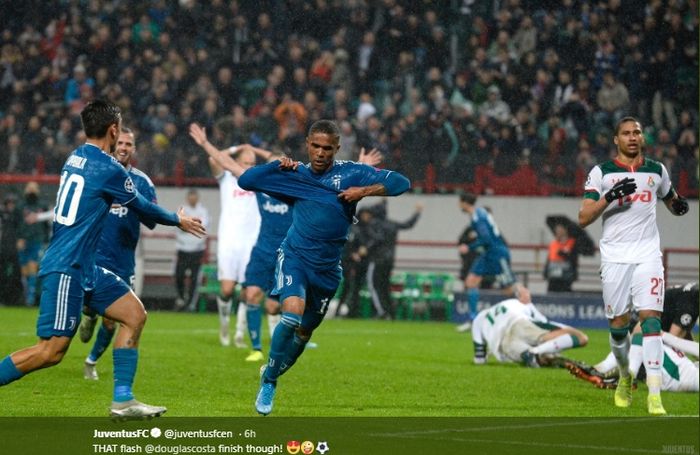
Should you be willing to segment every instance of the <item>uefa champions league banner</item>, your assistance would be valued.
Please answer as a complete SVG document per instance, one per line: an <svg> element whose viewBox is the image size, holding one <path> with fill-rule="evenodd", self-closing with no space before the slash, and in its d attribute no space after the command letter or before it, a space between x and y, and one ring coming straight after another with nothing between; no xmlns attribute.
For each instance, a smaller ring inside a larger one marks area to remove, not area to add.
<svg viewBox="0 0 700 455"><path fill-rule="evenodd" d="M560 293L562 294L538 295L533 295L532 299L539 311L551 320L579 328L599 328L603 329L608 327L608 323L604 313L604 307L601 294L592 294ZM466 321L469 310L466 292L462 293L455 293L454 301L453 322L462 323ZM506 298L503 294L497 291L482 291L480 292L479 311L498 303Z"/></svg>

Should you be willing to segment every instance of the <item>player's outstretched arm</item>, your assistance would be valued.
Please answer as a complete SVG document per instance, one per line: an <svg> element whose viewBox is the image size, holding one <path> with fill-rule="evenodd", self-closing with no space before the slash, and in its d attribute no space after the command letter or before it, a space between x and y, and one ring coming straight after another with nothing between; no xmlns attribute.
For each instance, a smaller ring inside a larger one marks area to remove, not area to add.
<svg viewBox="0 0 700 455"><path fill-rule="evenodd" d="M179 213L172 212L168 211L144 198L140 193L136 193L135 197L125 204L128 207L134 209L142 220L145 219L150 220L158 224L174 226L177 226L184 231L200 237L207 232L199 219L190 217L184 215L184 209L181 208Z"/></svg>
<svg viewBox="0 0 700 455"><path fill-rule="evenodd" d="M179 220L178 228L185 232L189 233L195 236L200 238L206 235L206 230L202 220L200 218L187 216L184 211L184 207L181 207L177 213Z"/></svg>
<svg viewBox="0 0 700 455"><path fill-rule="evenodd" d="M245 170L228 154L214 147L208 140L205 128L200 126L195 123L192 123L189 128L189 134L193 139L209 156L219 166L231 172L234 176L239 177Z"/></svg>

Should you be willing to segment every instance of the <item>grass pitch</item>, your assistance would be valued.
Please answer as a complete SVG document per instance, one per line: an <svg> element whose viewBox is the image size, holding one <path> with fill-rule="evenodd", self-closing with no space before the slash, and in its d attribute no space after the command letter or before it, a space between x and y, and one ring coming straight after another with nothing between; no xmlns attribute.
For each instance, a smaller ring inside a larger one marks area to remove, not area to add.
<svg viewBox="0 0 700 455"><path fill-rule="evenodd" d="M489 416L512 417L615 417L646 416L646 387L640 386L631 409L614 408L611 390L601 390L574 378L563 369L529 369L514 365L499 365L491 359L485 367L471 364L473 352L469 334L456 334L453 324L434 322L392 322L369 320L326 320L313 336L319 347L305 352L291 371L280 379L273 415L295 417L436 417ZM151 312L141 341L139 367L134 388L136 398L148 403L168 406L168 417L256 417L253 405L259 382L259 363L244 362L247 350L220 347L218 340L218 317L214 314L193 314ZM83 361L92 345L79 342L77 336L62 363L49 369L35 372L8 386L0 388L0 416L106 416L112 393L111 348L98 363L99 381L84 381L82 374ZM0 357L35 342L36 309L0 307ZM590 345L564 354L593 364L608 353L607 331L588 329ZM668 414L680 416L698 416L699 394L662 393ZM269 337L263 322L265 354L269 346Z"/></svg>

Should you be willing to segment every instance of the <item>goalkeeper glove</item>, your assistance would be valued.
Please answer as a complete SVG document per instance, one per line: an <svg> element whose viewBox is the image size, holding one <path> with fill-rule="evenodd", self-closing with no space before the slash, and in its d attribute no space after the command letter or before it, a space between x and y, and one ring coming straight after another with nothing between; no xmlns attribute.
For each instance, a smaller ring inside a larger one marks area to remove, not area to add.
<svg viewBox="0 0 700 455"><path fill-rule="evenodd" d="M634 193L637 187L636 182L631 177L627 177L614 184L612 188L604 195L605 199L608 203L612 203L615 200Z"/></svg>
<svg viewBox="0 0 700 455"><path fill-rule="evenodd" d="M687 201L684 197L677 195L677 198L673 199L671 205L675 215L681 216L685 214L689 211L689 205Z"/></svg>

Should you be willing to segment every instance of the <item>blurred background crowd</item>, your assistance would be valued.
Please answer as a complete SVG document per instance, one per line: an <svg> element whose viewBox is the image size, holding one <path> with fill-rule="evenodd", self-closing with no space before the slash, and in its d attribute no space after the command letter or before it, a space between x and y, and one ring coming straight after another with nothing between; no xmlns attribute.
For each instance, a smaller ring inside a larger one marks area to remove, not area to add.
<svg viewBox="0 0 700 455"><path fill-rule="evenodd" d="M342 130L341 158L354 159L360 147L377 148L385 154L384 166L400 170L412 179L418 191L466 190L478 193L579 194L588 169L611 155L613 125L622 115L638 115L646 129L647 155L665 163L682 194L698 194L698 0L478 0L413 1L397 0L115 1L84 0L0 1L0 174L58 174L66 156L83 140L78 114L87 102L98 97L114 101L124 110L124 124L137 131L138 166L160 184L185 184L211 177L205 156L187 135L187 125L194 120L207 128L213 143L221 147L245 142L299 157L307 127L318 118L335 118ZM510 189L501 182L517 182Z"/></svg>

